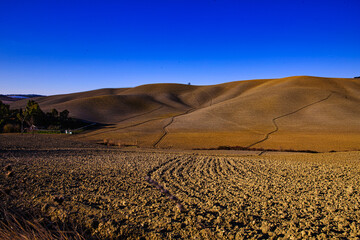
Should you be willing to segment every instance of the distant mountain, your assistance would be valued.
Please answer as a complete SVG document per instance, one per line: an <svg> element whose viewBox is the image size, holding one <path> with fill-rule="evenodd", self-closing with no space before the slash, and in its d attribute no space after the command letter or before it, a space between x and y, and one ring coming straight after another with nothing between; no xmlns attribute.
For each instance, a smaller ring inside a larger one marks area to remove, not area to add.
<svg viewBox="0 0 360 240"><path fill-rule="evenodd" d="M6 104L8 104L15 101L26 99L37 97L43 97L43 95L33 94L8 94L4 95L0 95L0 101L1 101Z"/></svg>
<svg viewBox="0 0 360 240"><path fill-rule="evenodd" d="M92 132L85 132L80 136L86 139L100 141L104 139L113 139L129 145L134 144L147 147L176 148L216 148L220 146L237 146L270 149L281 149L331 151L360 150L360 80L352 78L327 78L302 76L277 79L253 80L232 82L215 85L201 86L174 84L156 84L144 85L133 88L111 89L102 89L86 92L35 98L45 112L55 108L59 111L66 109L70 111L70 116L94 122L109 124ZM24 107L28 101L24 99L10 103L12 108Z"/></svg>
<svg viewBox="0 0 360 240"><path fill-rule="evenodd" d="M5 96L12 98L19 99L29 98L38 97L42 97L45 95L31 94L6 94Z"/></svg>
<svg viewBox="0 0 360 240"><path fill-rule="evenodd" d="M0 95L0 101L5 102L3 103L10 102L18 100L11 97L9 97L5 95Z"/></svg>

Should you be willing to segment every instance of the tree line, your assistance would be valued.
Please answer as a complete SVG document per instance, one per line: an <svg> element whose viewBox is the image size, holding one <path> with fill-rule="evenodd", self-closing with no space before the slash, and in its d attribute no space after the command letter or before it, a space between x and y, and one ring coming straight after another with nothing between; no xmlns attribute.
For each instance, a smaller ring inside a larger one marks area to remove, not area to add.
<svg viewBox="0 0 360 240"><path fill-rule="evenodd" d="M43 112L40 107L38 103L33 100L29 100L25 108L23 109L10 109L10 106L0 101L0 132L22 132L37 129L55 130L59 131L67 129L77 128L82 126L85 124L80 120L69 117L69 110L64 110L60 112L53 108L50 112Z"/></svg>

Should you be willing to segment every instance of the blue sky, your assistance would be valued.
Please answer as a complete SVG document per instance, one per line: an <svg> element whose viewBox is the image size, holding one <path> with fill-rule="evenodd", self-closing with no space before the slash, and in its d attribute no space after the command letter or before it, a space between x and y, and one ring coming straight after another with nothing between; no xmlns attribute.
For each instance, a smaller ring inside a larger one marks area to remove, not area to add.
<svg viewBox="0 0 360 240"><path fill-rule="evenodd" d="M35 1L0 0L0 94L11 93L33 93L46 95L75 92L103 88L131 87L143 84L168 82L201 85L207 85L240 80L284 77L298 75L306 75L330 77L352 77L360 75L360 0L285 0L250 0L244 1L214 0L120 1L63 1L57 0Z"/></svg>

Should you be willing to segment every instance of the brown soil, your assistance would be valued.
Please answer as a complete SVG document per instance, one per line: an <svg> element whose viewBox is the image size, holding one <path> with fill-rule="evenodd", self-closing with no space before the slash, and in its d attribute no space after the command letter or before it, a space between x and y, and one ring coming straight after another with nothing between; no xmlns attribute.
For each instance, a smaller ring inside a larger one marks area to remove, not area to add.
<svg viewBox="0 0 360 240"><path fill-rule="evenodd" d="M176 152L153 150L124 149L71 141L68 136L34 135L0 135L0 204L5 208L15 208L32 212L35 218L49 218L54 222L60 223L75 222L87 229L89 234L99 238L121 239L125 238L166 239L176 238L187 239L234 239L263 238L296 239L311 238L315 239L348 238L359 239L360 233L360 152L352 152L319 154L233 155L218 154L217 152Z"/></svg>
<svg viewBox="0 0 360 240"><path fill-rule="evenodd" d="M111 139L126 145L137 145L141 147L174 148L182 149L205 148L215 148L221 146L235 146L277 149L310 150L323 152L332 151L348 151L359 150L360 136L360 110L360 83L359 79L341 78L327 78L304 76L298 76L278 79L256 80L232 82L217 85L201 86L174 84L150 84L127 89L103 89L86 92L35 98L43 110L48 111L55 108L61 111L68 108L72 117L105 124L98 128L83 132L77 138L101 142L105 139ZM12 108L24 108L28 100L21 100L11 103Z"/></svg>

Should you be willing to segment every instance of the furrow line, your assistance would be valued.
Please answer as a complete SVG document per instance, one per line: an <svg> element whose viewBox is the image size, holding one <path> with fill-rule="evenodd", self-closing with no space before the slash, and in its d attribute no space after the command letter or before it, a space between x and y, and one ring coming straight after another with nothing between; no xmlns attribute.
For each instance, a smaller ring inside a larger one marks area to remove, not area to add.
<svg viewBox="0 0 360 240"><path fill-rule="evenodd" d="M278 131L279 129L278 124L277 126L276 120L283 118L296 113L302 110L311 106L322 102L325 101L330 98L333 93L330 93L328 96L322 99L304 106L296 110L286 114L276 117L272 119L272 122L275 128L275 129L267 133L264 138L258 141L247 146L245 147L248 148L252 147L267 140L270 136L272 134Z"/></svg>
<svg viewBox="0 0 360 240"><path fill-rule="evenodd" d="M155 149L166 136L168 133L167 128L174 122L175 118L185 115L191 112L197 110L194 108L192 108L187 111L183 113L173 116L171 118L170 122L167 124L162 128L163 132L163 133L159 139L153 144L153 146Z"/></svg>
<svg viewBox="0 0 360 240"><path fill-rule="evenodd" d="M141 125L152 121L164 119L162 118L154 118L141 122L137 123L122 127L114 129L110 129L106 131L104 131L97 133L90 134L85 136L81 136L81 138L87 137L94 136L110 132L114 132L125 129ZM141 114L125 119L122 120L117 123L127 120L141 116L148 114L149 114L158 110L163 107L163 106L148 112Z"/></svg>
<svg viewBox="0 0 360 240"><path fill-rule="evenodd" d="M192 188L190 183L189 185L188 183L191 178L187 173L187 176L184 174L185 175L183 179L178 179L178 181L176 181L176 180L173 173L176 168L181 165L183 164L185 165L184 169L193 159L189 156L186 160L182 160L180 159L176 161L174 161L167 165L159 171L158 175L162 182L167 185L171 185L172 188L176 189L176 193L182 192L187 197L195 199L197 199L193 202L199 202L197 201L203 202L203 199L201 198L201 194L199 194L199 190L194 186L198 186L195 184ZM185 185L181 185L180 182L186 182L187 184Z"/></svg>
<svg viewBox="0 0 360 240"><path fill-rule="evenodd" d="M174 122L175 118L188 114L191 112L195 111L200 108L192 108L185 112L172 117L171 118L170 122L167 124L162 128L163 132L163 133L160 137L153 145L153 146L155 149L168 134L167 128ZM212 96L207 92L203 90L204 92L210 96L210 106L212 106Z"/></svg>

